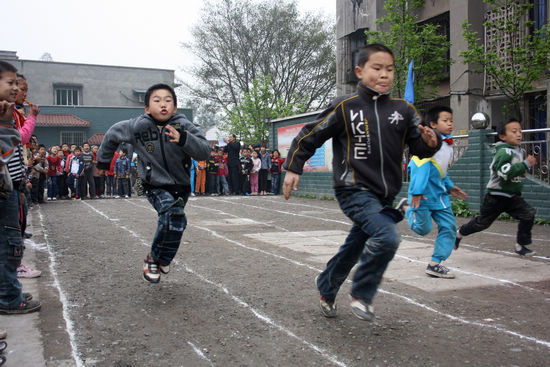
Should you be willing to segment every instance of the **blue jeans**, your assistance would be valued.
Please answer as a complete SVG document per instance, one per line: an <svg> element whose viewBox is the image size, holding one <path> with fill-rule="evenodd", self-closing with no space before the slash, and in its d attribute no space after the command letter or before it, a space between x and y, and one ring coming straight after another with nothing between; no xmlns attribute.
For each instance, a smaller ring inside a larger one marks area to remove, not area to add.
<svg viewBox="0 0 550 367"><path fill-rule="evenodd" d="M189 192L179 199L175 199L174 196L165 190L155 188L146 191L147 198L157 212L158 216L157 228L150 251L154 261L166 266L172 261L175 256L180 244L182 236L187 224L187 219L183 211L189 196Z"/></svg>
<svg viewBox="0 0 550 367"><path fill-rule="evenodd" d="M67 178L67 185L71 192L71 195L75 198L81 198L80 183L80 177L76 176L72 174L69 174Z"/></svg>
<svg viewBox="0 0 550 367"><path fill-rule="evenodd" d="M19 211L21 204L20 190L15 189L8 194L8 199L0 198L0 305L4 308L13 308L18 306L22 303L21 285L17 278L17 268L22 260L24 246L19 221Z"/></svg>
<svg viewBox="0 0 550 367"><path fill-rule="evenodd" d="M280 186L280 178L281 174L279 173L273 173L272 171L272 182L271 193L275 194L273 195L277 195L279 194Z"/></svg>
<svg viewBox="0 0 550 367"><path fill-rule="evenodd" d="M223 175L218 175L217 178L217 193L219 194L223 194L228 195L229 193L228 183L225 176Z"/></svg>
<svg viewBox="0 0 550 367"><path fill-rule="evenodd" d="M396 224L404 218L400 212L392 208L392 200L380 198L369 191L361 190L359 186L352 187L340 188L335 189L335 195L344 214L350 218L354 223L344 243L340 248L338 252L328 263L326 269L319 275L318 284L321 295L329 302L334 302L341 286L349 274L354 265L360 261L354 276L350 296L371 303L376 293L388 264L393 258L401 241L401 237Z"/></svg>
<svg viewBox="0 0 550 367"><path fill-rule="evenodd" d="M439 210L419 209L415 209L409 208L406 213L406 217L410 227L415 233L424 236L431 232L432 226L432 217L438 226L438 234L436 239L432 256L432 261L440 263L449 257L454 247L457 229L455 217L451 207Z"/></svg>
<svg viewBox="0 0 550 367"><path fill-rule="evenodd" d="M57 197L58 193L57 177L55 176L48 176L47 179L47 197L49 198L53 198Z"/></svg>

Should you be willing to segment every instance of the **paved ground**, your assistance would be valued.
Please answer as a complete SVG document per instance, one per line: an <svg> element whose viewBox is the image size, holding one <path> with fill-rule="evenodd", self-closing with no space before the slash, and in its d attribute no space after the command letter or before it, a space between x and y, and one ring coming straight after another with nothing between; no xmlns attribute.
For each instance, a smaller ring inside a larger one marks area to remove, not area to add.
<svg viewBox="0 0 550 367"><path fill-rule="evenodd" d="M16 316L0 316L0 325L8 329L7 366L412 366L550 366L550 227L536 226L533 233L536 256L528 260L513 254L516 223L496 222L487 232L467 237L446 264L458 275L452 280L430 278L423 273L433 246L433 235L423 239L401 224L403 241L374 303L377 320L372 323L360 321L350 313L347 297L349 282L344 286L338 298L339 313L336 319L326 319L319 314L313 280L342 242L351 225L333 201L270 197L192 197L186 209L189 225L171 271L155 286L141 280L141 264L155 229L156 215L145 198L49 202L31 210L33 236L27 243L25 262L44 271L41 278L23 281L24 288L44 303L41 313Z"/></svg>

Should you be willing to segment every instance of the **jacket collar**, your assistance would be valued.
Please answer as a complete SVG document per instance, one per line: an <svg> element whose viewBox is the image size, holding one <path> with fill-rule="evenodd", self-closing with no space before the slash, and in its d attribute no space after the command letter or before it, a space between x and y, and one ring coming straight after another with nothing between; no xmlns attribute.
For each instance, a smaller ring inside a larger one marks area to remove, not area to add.
<svg viewBox="0 0 550 367"><path fill-rule="evenodd" d="M385 97L385 96L389 97L391 90L389 92L385 93L381 93L367 86L361 82L360 81L357 85L357 91L358 95L365 99L375 99L375 100L381 97Z"/></svg>

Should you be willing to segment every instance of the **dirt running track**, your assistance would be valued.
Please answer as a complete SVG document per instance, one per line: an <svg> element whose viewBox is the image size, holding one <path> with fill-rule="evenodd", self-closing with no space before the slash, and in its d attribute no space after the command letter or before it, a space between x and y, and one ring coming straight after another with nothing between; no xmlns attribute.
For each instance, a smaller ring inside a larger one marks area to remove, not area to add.
<svg viewBox="0 0 550 367"><path fill-rule="evenodd" d="M387 273L374 303L377 319L371 323L359 320L351 314L348 302L349 282L342 288L337 300L338 317L326 320L320 313L314 279L345 238L351 224L339 210L336 202L294 198L287 202L281 197L209 197L191 198L186 209L188 224L182 244L170 271L157 285L145 283L141 277L142 262L156 227L156 214L145 198L49 202L31 210L37 266L46 273L40 278L40 298L43 303L40 322L46 360L73 360L76 366L483 366L550 366L550 227L535 226L533 247L538 256L527 260L512 253L516 223L497 222L485 233L467 237L458 251L453 253L447 264L458 276L453 280L431 278L423 274L433 246L433 235L427 238L418 237L401 222L403 242Z"/></svg>

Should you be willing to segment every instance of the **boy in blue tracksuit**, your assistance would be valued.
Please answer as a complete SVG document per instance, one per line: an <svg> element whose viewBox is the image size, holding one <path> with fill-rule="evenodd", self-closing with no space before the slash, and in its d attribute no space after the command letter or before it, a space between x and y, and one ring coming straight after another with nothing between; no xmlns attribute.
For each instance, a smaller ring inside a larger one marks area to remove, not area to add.
<svg viewBox="0 0 550 367"><path fill-rule="evenodd" d="M180 244L182 236L187 224L184 208L191 192L190 179L191 157L202 161L209 157L211 148L202 133L184 116L177 113L177 99L173 88L165 84L157 84L150 87L145 94L145 114L132 119L118 122L107 131L97 155L97 168L103 170L108 170L114 153L122 141L132 145L138 157L138 173L146 193L147 198L158 214L157 229L149 252L146 256L143 267L143 280L157 284L160 280L161 272L165 274L169 272L169 265L175 256Z"/></svg>
<svg viewBox="0 0 550 367"><path fill-rule="evenodd" d="M359 263L353 279L350 295L352 313L360 319L370 321L374 320L373 300L388 264L393 258L401 240L397 224L404 217L391 205L402 184L402 173L401 164L404 146L408 145L412 153L424 157L432 156L438 149L441 139L429 128L419 125L421 119L413 106L401 99L391 99L390 93L394 78L394 60L392 51L382 44L369 44L359 52L355 73L360 81L355 93L337 98L312 122L305 125L293 140L283 167L287 170L283 186L284 197L288 200L292 189L297 190L304 164L326 140L332 138L333 154L333 174L335 195L343 212L354 222L344 243L315 282L320 294L320 309L325 317L336 317L336 296L341 286L356 263Z"/></svg>
<svg viewBox="0 0 550 367"><path fill-rule="evenodd" d="M449 257L455 244L456 230L456 222L449 198L449 193L460 199L464 199L466 195L461 189L455 186L446 173L453 156L452 138L453 122L451 109L443 106L436 106L428 111L424 123L434 129L442 138L443 142L440 149L433 157L421 159L417 156L413 156L408 166L410 181L408 192L408 199L411 207L406 210L405 215L412 230L423 236L431 232L432 226L432 217L438 226L438 235L436 239L431 261L427 266L426 273L432 276L444 278L452 278L456 276L440 263ZM402 208L406 202L402 200L398 206L398 209Z"/></svg>

